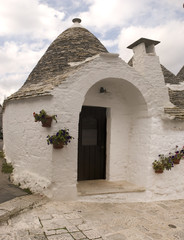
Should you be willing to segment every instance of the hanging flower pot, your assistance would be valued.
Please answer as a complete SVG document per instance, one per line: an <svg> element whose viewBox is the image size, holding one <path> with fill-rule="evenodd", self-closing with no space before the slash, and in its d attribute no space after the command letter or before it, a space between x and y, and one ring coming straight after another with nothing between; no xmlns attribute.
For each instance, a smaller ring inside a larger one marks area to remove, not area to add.
<svg viewBox="0 0 184 240"><path fill-rule="evenodd" d="M164 169L164 162L161 160L155 160L152 164L153 166L153 170L154 168L155 173L163 173Z"/></svg>
<svg viewBox="0 0 184 240"><path fill-rule="evenodd" d="M155 170L155 173L163 173L164 170L162 169L159 169Z"/></svg>
<svg viewBox="0 0 184 240"><path fill-rule="evenodd" d="M44 120L42 120L42 127L51 127L52 119L52 117L50 116L46 116Z"/></svg>
<svg viewBox="0 0 184 240"><path fill-rule="evenodd" d="M64 128L66 129L61 129L55 134L51 136L49 134L47 137L47 141L48 145L51 144L53 144L53 148L55 149L59 149L63 148L63 146L68 144L68 142L69 144L72 138L73 140L73 138L69 133L69 129L68 129Z"/></svg>
<svg viewBox="0 0 184 240"><path fill-rule="evenodd" d="M180 159L177 159L177 158L173 160L174 165L175 164L179 164L180 163Z"/></svg>
<svg viewBox="0 0 184 240"><path fill-rule="evenodd" d="M174 164L179 164L181 159L181 155L180 155L179 151L176 151L174 156L172 156L172 160Z"/></svg>
<svg viewBox="0 0 184 240"><path fill-rule="evenodd" d="M53 148L56 149L60 149L64 147L64 143L63 142L59 142L57 143L53 143Z"/></svg>
<svg viewBox="0 0 184 240"><path fill-rule="evenodd" d="M42 109L39 114L38 114L34 112L33 115L35 119L35 122L42 122L42 127L51 127L52 119L54 119L57 123L56 117L58 116L56 115L51 116L47 115L46 111Z"/></svg>

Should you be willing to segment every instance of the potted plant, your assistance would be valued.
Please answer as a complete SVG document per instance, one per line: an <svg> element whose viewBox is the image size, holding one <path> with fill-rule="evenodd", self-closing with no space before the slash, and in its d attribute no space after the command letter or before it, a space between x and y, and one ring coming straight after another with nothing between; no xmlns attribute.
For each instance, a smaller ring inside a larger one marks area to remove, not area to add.
<svg viewBox="0 0 184 240"><path fill-rule="evenodd" d="M164 157L164 168L167 170L171 170L172 167L174 167L173 161L171 156L167 157Z"/></svg>
<svg viewBox="0 0 184 240"><path fill-rule="evenodd" d="M153 167L154 171L155 169L155 173L163 173L165 166L164 167L164 162L161 160L156 160L152 163Z"/></svg>
<svg viewBox="0 0 184 240"><path fill-rule="evenodd" d="M160 173L164 171L164 169L169 170L171 170L172 167L174 167L174 164L179 164L181 159L184 158L184 145L182 149L178 149L178 146L176 146L175 151L175 153L171 153L171 151L168 156L164 156L164 154L157 155L159 156L159 160L155 160L152 164L153 165L153 169L154 169L156 173Z"/></svg>
<svg viewBox="0 0 184 240"><path fill-rule="evenodd" d="M51 136L49 134L47 137L47 141L48 145L51 144L53 144L53 147L56 149L63 148L63 146L68 144L68 142L69 144L72 138L73 140L73 138L69 133L69 129L64 128L66 129L61 129L55 134Z"/></svg>
<svg viewBox="0 0 184 240"><path fill-rule="evenodd" d="M180 151L178 148L178 146L176 146L175 153L172 157L172 159L174 164L179 164L181 159L184 155L184 149L183 147Z"/></svg>
<svg viewBox="0 0 184 240"><path fill-rule="evenodd" d="M41 121L42 123L42 127L51 127L51 123L53 119L57 122L56 117L58 116L56 115L49 116L46 112L46 111L42 109L39 114L38 114L34 112L33 115L35 119L35 122L37 122Z"/></svg>

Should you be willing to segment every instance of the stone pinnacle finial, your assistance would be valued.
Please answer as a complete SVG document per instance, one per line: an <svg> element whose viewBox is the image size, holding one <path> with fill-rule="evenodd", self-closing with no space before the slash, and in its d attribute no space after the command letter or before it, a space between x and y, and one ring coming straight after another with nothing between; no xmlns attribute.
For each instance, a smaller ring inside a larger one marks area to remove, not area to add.
<svg viewBox="0 0 184 240"><path fill-rule="evenodd" d="M74 23L81 23L81 19L79 18L75 18L71 21Z"/></svg>

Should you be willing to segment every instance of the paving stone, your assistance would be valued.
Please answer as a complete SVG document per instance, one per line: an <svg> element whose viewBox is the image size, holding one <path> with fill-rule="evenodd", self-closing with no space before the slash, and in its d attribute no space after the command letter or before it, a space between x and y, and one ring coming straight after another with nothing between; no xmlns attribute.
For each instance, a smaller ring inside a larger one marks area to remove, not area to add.
<svg viewBox="0 0 184 240"><path fill-rule="evenodd" d="M39 214L39 219L42 220L51 220L53 217L49 214L42 214L44 215Z"/></svg>
<svg viewBox="0 0 184 240"><path fill-rule="evenodd" d="M35 235L33 236L29 236L30 240L46 240L48 239L44 236L46 235Z"/></svg>
<svg viewBox="0 0 184 240"><path fill-rule="evenodd" d="M72 224L76 226L83 224L85 222L84 219L80 218L76 218L78 219L69 219L68 221Z"/></svg>
<svg viewBox="0 0 184 240"><path fill-rule="evenodd" d="M28 236L29 235L29 231L27 230L17 230L15 235L20 238L21 236L22 238Z"/></svg>
<svg viewBox="0 0 184 240"><path fill-rule="evenodd" d="M60 234L69 232L65 229L57 229L56 231L55 229L55 234Z"/></svg>
<svg viewBox="0 0 184 240"><path fill-rule="evenodd" d="M46 237L49 239L47 240L74 240L72 236L68 233L68 234L54 235Z"/></svg>
<svg viewBox="0 0 184 240"><path fill-rule="evenodd" d="M43 228L35 228L31 229L30 227L29 232L30 235L36 235L34 234L38 235L42 235L44 231L43 232Z"/></svg>
<svg viewBox="0 0 184 240"><path fill-rule="evenodd" d="M107 239L110 240L127 240L126 236L122 235L124 234L118 233L114 233L116 234L113 234L109 236L107 236Z"/></svg>
<svg viewBox="0 0 184 240"><path fill-rule="evenodd" d="M162 239L163 237L163 235L159 233L149 233L145 235L149 236L150 238L157 239Z"/></svg>
<svg viewBox="0 0 184 240"><path fill-rule="evenodd" d="M75 238L73 239L79 240L84 239L87 237L81 232L74 232L76 233L71 233L71 235Z"/></svg>
<svg viewBox="0 0 184 240"><path fill-rule="evenodd" d="M44 230L45 234L48 236L55 235L56 234L56 230Z"/></svg>
<svg viewBox="0 0 184 240"><path fill-rule="evenodd" d="M97 232L93 230L86 230L88 231L83 231L83 232L86 236L87 238L91 239L95 238L93 239L97 238L100 238L101 237L98 232Z"/></svg>
<svg viewBox="0 0 184 240"><path fill-rule="evenodd" d="M64 214L64 217L67 219L78 219L81 217L76 213L67 213L69 214Z"/></svg>
<svg viewBox="0 0 184 240"><path fill-rule="evenodd" d="M77 227L71 224L67 224L66 227L69 232L75 232L79 231Z"/></svg>
<svg viewBox="0 0 184 240"><path fill-rule="evenodd" d="M49 230L58 229L65 228L67 224L67 221L64 219L52 219L50 220L42 220L41 222L44 228L45 229Z"/></svg>
<svg viewBox="0 0 184 240"><path fill-rule="evenodd" d="M81 231L86 230L91 230L92 228L92 226L88 224L84 223L86 224L81 224L77 226L79 230L83 230Z"/></svg>

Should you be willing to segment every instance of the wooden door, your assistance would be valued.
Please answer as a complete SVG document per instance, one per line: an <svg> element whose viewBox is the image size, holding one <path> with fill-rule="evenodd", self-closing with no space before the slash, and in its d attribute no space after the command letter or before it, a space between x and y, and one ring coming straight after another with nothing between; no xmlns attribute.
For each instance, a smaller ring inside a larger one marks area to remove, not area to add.
<svg viewBox="0 0 184 240"><path fill-rule="evenodd" d="M83 106L80 114L79 127L78 153L78 181L84 180L105 179L106 177L106 108L99 107L95 107Z"/></svg>

